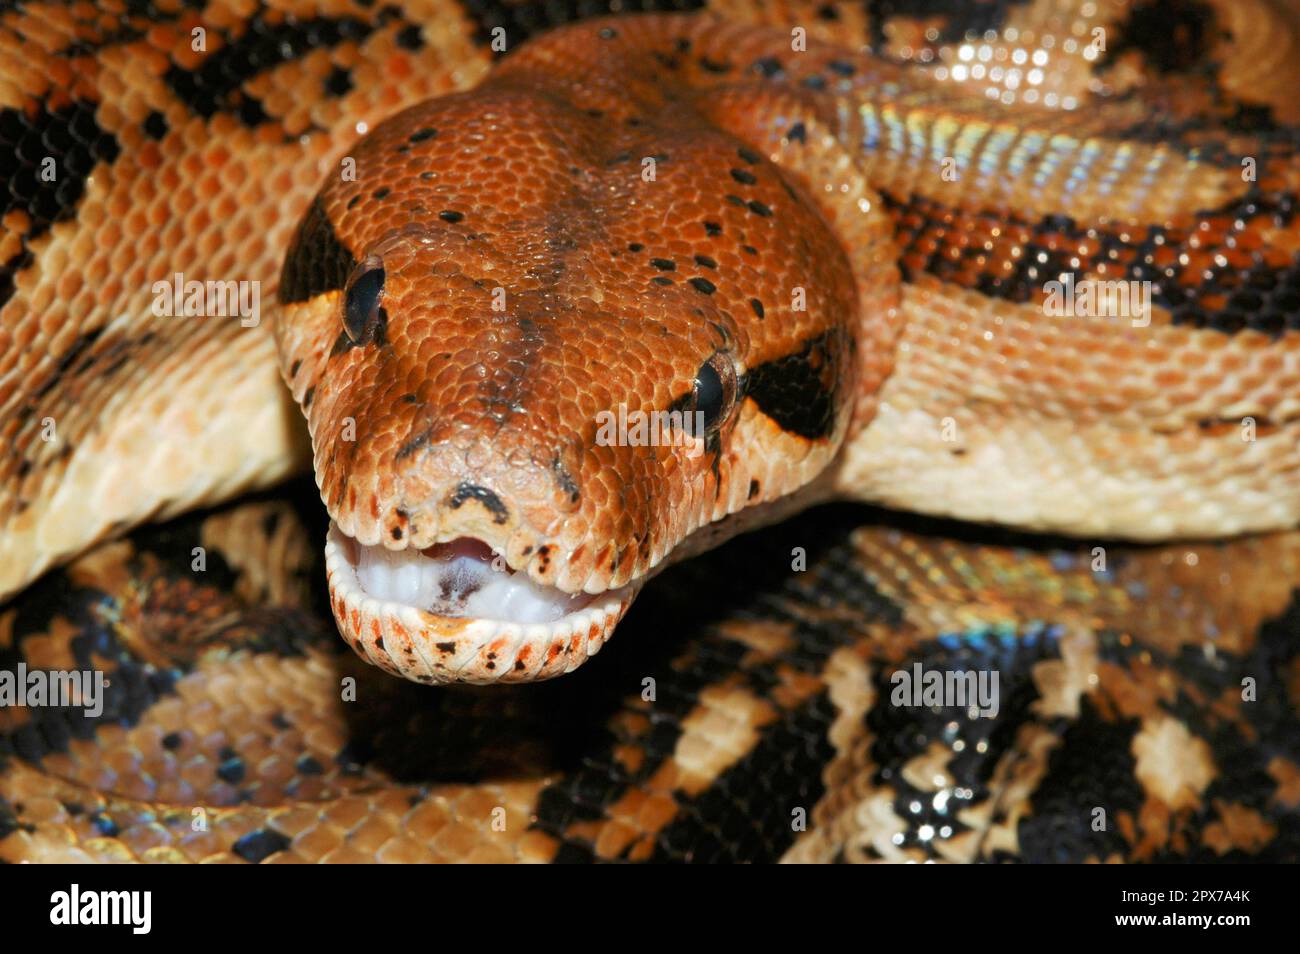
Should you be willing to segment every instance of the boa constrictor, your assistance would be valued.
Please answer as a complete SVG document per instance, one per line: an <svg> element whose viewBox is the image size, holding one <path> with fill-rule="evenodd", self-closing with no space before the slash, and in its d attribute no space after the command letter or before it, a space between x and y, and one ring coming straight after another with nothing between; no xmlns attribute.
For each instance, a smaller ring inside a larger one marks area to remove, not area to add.
<svg viewBox="0 0 1300 954"><path fill-rule="evenodd" d="M0 617L5 666L108 671L105 714L93 720L74 705L0 710L0 858L488 859L492 858L1285 858L1295 855L1295 525L1300 508L1300 321L1295 10L1267 3L754 4L723 0L702 12L587 20L515 45L552 22L613 10L426 2L116 3L24 3L3 12L0 148L6 151L0 424L13 451L0 465L0 593L16 594ZM338 655L321 620L327 606L358 657L418 683L532 682L574 670L601 646L652 575L741 531L840 498L1086 540L1020 538L858 509L825 508L669 572L609 662L544 687L419 690ZM209 512L121 538L122 531L280 481L305 465L304 412L329 528L321 595L302 516L283 498ZM928 668L1001 674L999 716L889 702L891 674L923 659ZM676 414L669 440L601 432L604 423ZM1090 312L1076 285L1132 290L1124 315ZM1141 547L1111 542L1238 537L1228 542Z"/></svg>

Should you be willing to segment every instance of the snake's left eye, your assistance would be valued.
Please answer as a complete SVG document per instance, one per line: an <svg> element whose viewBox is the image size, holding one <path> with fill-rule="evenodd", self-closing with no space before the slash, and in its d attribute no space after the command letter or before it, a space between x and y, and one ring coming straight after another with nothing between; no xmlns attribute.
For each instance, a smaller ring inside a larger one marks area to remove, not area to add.
<svg viewBox="0 0 1300 954"><path fill-rule="evenodd" d="M734 363L725 352L716 352L698 370L694 383L694 409L703 414L703 422L706 433L714 432L724 423L735 403L737 392L737 376Z"/></svg>
<svg viewBox="0 0 1300 954"><path fill-rule="evenodd" d="M361 262L350 278L345 291L344 310L344 323L347 334L354 343L362 345L377 341L382 343L386 326L387 316L382 306L385 271L381 260L374 255Z"/></svg>

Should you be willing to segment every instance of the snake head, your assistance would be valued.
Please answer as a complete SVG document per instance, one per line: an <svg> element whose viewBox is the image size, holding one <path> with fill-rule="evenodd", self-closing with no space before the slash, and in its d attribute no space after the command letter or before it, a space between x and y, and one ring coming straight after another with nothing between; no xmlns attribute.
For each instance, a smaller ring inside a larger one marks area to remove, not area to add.
<svg viewBox="0 0 1300 954"><path fill-rule="evenodd" d="M586 110L507 81L399 113L355 146L356 178L328 181L304 218L285 260L277 333L283 374L309 421L319 490L332 518L326 553L332 604L342 634L362 657L395 674L426 683L529 681L569 672L599 650L648 578L665 565L763 519L772 519L829 464L845 434L852 394L852 276L823 222L773 166L722 132L647 119L612 134ZM661 182L648 185L624 156L680 156L680 169L661 159ZM744 187L746 203L726 198Z"/></svg>

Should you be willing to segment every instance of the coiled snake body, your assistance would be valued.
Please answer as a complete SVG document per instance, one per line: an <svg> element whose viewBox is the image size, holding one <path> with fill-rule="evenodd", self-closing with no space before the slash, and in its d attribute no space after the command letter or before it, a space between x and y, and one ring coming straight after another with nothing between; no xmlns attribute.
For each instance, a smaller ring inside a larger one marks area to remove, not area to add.
<svg viewBox="0 0 1300 954"><path fill-rule="evenodd" d="M1300 790L1295 715L1300 433L1300 307L1295 10L1266 3L932 5L719 3L708 11L586 20L534 38L552 7L302 2L124 5L22 4L1 15L0 139L10 180L0 237L0 425L14 452L0 463L0 639L6 668L107 670L105 714L93 720L76 707L0 708L0 858L192 860L691 859L1294 859ZM1000 674L999 715L889 702L891 674L912 667ZM120 534L279 481L305 465L304 413L329 530L294 490ZM840 498L1016 529L1008 532L832 505L649 577L746 529ZM600 648L644 585L646 594L601 663L545 686L429 689L405 683L533 682L574 670ZM600 424L675 413L671 440L602 439ZM1073 295L1096 285L1140 294L1117 315ZM339 654L326 607L357 656ZM327 532L324 574L311 556Z"/></svg>

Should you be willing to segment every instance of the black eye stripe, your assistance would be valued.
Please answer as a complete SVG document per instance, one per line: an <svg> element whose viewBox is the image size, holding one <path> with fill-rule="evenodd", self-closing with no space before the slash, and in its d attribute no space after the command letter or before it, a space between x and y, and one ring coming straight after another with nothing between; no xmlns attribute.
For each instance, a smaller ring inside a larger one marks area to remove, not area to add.
<svg viewBox="0 0 1300 954"><path fill-rule="evenodd" d="M842 388L844 366L847 359L847 344L842 332L832 331L804 341L801 350L760 364L748 372L743 383L743 393L757 405L759 410L786 431L810 440L823 439L833 434L839 394Z"/></svg>
<svg viewBox="0 0 1300 954"><path fill-rule="evenodd" d="M281 302L292 303L306 301L322 293L343 288L358 262L339 239L320 200L316 199L304 217L286 255L281 275L279 297Z"/></svg>

